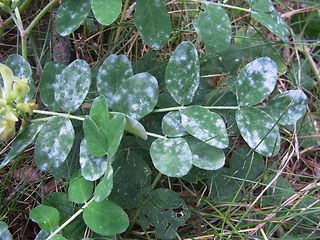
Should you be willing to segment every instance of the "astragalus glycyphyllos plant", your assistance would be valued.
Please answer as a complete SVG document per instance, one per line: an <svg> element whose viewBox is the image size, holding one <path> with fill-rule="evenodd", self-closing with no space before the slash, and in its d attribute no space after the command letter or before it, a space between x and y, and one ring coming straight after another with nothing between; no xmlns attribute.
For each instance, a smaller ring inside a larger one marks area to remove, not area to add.
<svg viewBox="0 0 320 240"><path fill-rule="evenodd" d="M45 106L46 110L35 110L35 103L23 103L27 90L23 95L1 104L1 118L13 124L7 109L17 118L20 111L34 116L29 125L17 135L9 152L1 164L2 169L20 152L35 141L35 158L38 169L49 172L57 179L67 183L67 192L56 192L44 197L39 205L30 210L30 218L39 224L41 231L36 239L76 239L83 235L87 227L94 232L92 236L114 236L132 228L138 218L143 229L154 226L156 239L171 239L177 237L177 228L185 224L191 213L183 199L171 189L155 188L162 174L172 178L186 178L194 165L195 172L205 170L211 174L225 165L226 154L231 147L230 136L241 135L248 147L244 158L251 160L258 156L275 157L279 152L282 141L278 125L291 125L304 116L307 108L307 96L300 87L279 93L277 87L278 65L270 56L258 56L249 62L244 59L233 59L236 69L231 73L226 86L213 96L212 91L199 75L206 65L199 56L199 51L193 41L181 41L170 55L169 61L154 65L143 71L138 71L126 56L112 54L106 58L94 75L86 60L76 59L67 66L58 62L47 62L43 68L40 84L40 97ZM196 1L199 14L192 22L195 30L210 57L224 52L231 47L232 31L230 20L225 8L234 9L245 12L276 35L282 41L286 41L289 32L286 25L269 0L249 1L249 9L207 1ZM88 16L91 10L96 20L103 25L113 24L121 12L125 13L130 1L126 0L123 11L121 0L108 1L96 0L66 0L61 3L56 15L56 27L59 34L66 36L75 31ZM134 16L135 26L143 41L152 49L160 50L168 43L172 29L171 19L164 2L160 0L137 0ZM10 79L16 79L27 89L27 81L20 80L31 78L30 65L20 55L13 55L0 67L10 73ZM7 10L13 17L18 15L19 9L6 1ZM151 74L153 67L157 68L162 65L166 66L157 78ZM138 209L131 224L125 209ZM91 105L88 115L84 113L82 106L90 101ZM97 90L95 96L88 99L90 87ZM9 78L2 74L5 89ZM4 140L13 137L13 131ZM35 117L38 113L47 117Z"/></svg>

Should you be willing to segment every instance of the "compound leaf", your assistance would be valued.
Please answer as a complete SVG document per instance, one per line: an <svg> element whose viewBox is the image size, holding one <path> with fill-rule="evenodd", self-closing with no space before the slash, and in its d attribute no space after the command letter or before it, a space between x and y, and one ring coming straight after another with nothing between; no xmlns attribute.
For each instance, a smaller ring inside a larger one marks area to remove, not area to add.
<svg viewBox="0 0 320 240"><path fill-rule="evenodd" d="M77 110L82 103L88 93L91 82L91 70L88 64L83 60L77 59L65 68L62 72L57 85L55 93L55 98L57 102L60 106L63 111L68 112L73 112Z"/></svg>
<svg viewBox="0 0 320 240"><path fill-rule="evenodd" d="M193 24L197 33L202 41L205 45L207 51L218 52L222 52L228 48L230 44L232 33L230 20L228 16L222 7L216 5L211 3L207 3L202 5L206 11L200 13L198 19L193 20Z"/></svg>
<svg viewBox="0 0 320 240"><path fill-rule="evenodd" d="M136 7L135 15L134 16L137 29L141 37L146 43L147 45L156 50L160 49L166 44L169 39L172 27L172 24L167 10L162 0L137 0Z"/></svg>
<svg viewBox="0 0 320 240"><path fill-rule="evenodd" d="M29 214L29 217L35 222L37 222L41 229L42 229L47 232L51 232L55 230L55 229L59 224L60 216L59 212L56 208L49 206L43 205L39 205L31 210Z"/></svg>
<svg viewBox="0 0 320 240"><path fill-rule="evenodd" d="M192 166L192 154L188 144L183 138L172 138L170 139L158 139L153 142L150 149L150 153L154 166L162 173L170 177L181 177L187 174L190 170Z"/></svg>
<svg viewBox="0 0 320 240"><path fill-rule="evenodd" d="M244 139L250 147L262 155L270 157L278 153L280 148L280 138L279 129L277 125L275 125L275 120L269 115L263 111L255 108L242 108L236 112L236 121L241 134Z"/></svg>
<svg viewBox="0 0 320 240"><path fill-rule="evenodd" d="M274 90L277 78L277 65L273 60L268 57L261 57L253 61L248 64L242 69L237 78L236 85L236 91L237 101L240 106L252 106L257 104L264 100Z"/></svg>
<svg viewBox="0 0 320 240"><path fill-rule="evenodd" d="M193 136L210 145L217 148L222 149L226 148L229 144L229 141L225 124L222 118L216 113L209 111L209 110L199 106L193 106L180 110L182 124L187 132Z"/></svg>
<svg viewBox="0 0 320 240"><path fill-rule="evenodd" d="M91 4L91 8L93 12L95 17L101 25L109 25L115 21L119 15L121 11L122 5L122 1L120 0L92 0Z"/></svg>
<svg viewBox="0 0 320 240"><path fill-rule="evenodd" d="M166 86L169 92L173 98L176 102L182 105L190 104L192 101L200 82L200 70L199 63L198 54L194 46L191 42L181 42L172 54L166 69L165 80Z"/></svg>

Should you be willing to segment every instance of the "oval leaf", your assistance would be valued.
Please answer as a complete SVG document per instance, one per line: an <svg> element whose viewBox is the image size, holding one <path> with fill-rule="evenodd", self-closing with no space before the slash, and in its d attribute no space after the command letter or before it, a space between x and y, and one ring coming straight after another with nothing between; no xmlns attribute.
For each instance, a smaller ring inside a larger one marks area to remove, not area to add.
<svg viewBox="0 0 320 240"><path fill-rule="evenodd" d="M215 5L217 4L207 3L202 5L206 11L200 13L198 20L193 20L193 24L197 33L201 40L205 45L207 51L218 52L222 52L228 48L230 44L232 35L230 19L222 7Z"/></svg>
<svg viewBox="0 0 320 240"><path fill-rule="evenodd" d="M94 193L94 201L99 202L104 201L110 194L113 187L113 169L110 165L99 183L96 187Z"/></svg>
<svg viewBox="0 0 320 240"><path fill-rule="evenodd" d="M107 149L108 147L107 142L105 138L99 130L97 125L89 115L85 115L85 119L83 122L83 129L85 137L85 139L87 143L86 145L88 150L93 156L98 157L102 157L107 154Z"/></svg>
<svg viewBox="0 0 320 240"><path fill-rule="evenodd" d="M278 95L273 99L267 103L266 108L266 112L276 120L280 119L278 124L288 125L293 124L302 117L305 113L307 108L308 102L307 103L308 98L307 97L302 90L289 90Z"/></svg>
<svg viewBox="0 0 320 240"><path fill-rule="evenodd" d="M136 26L141 38L145 41L147 45L156 50L160 49L166 44L169 39L172 27L172 24L167 10L162 0L137 0L135 13L134 17Z"/></svg>
<svg viewBox="0 0 320 240"><path fill-rule="evenodd" d="M186 204L178 195L177 193L168 189L160 188L155 190L149 195L147 199L142 206L139 215L139 222L145 229L149 227L150 224L154 226L156 230L155 233L157 239L176 239L177 233L177 228L184 225L189 218L191 213Z"/></svg>
<svg viewBox="0 0 320 240"><path fill-rule="evenodd" d="M56 87L62 72L65 67L66 67L65 64L58 62L47 62L43 69L43 70L40 82L41 87L40 88L40 96L42 101L47 108L51 111L57 111L59 110L59 106L56 102L54 92L55 94Z"/></svg>
<svg viewBox="0 0 320 240"><path fill-rule="evenodd" d="M189 146L186 141L182 138L173 138L171 139L158 139L153 142L150 149L150 153L154 166L162 173L170 177L181 177L187 174L190 170L192 166L192 154L190 150Z"/></svg>
<svg viewBox="0 0 320 240"><path fill-rule="evenodd" d="M106 236L114 235L125 231L129 225L129 220L127 214L116 204L111 201L103 201L101 202L93 202L88 205L84 210L83 214L83 218L86 224L90 229L99 234Z"/></svg>
<svg viewBox="0 0 320 240"><path fill-rule="evenodd" d="M55 24L56 24L56 28L58 33L63 36L66 36L70 34L78 28L86 18L88 15L91 9L91 0L68 0L62 2L57 12Z"/></svg>
<svg viewBox="0 0 320 240"><path fill-rule="evenodd" d="M176 102L182 105L190 104L192 101L196 91L199 85L200 79L200 71L198 55L196 50L194 46L191 42L181 42L173 53L170 59L166 69L165 80L166 86L169 92L173 98Z"/></svg>
<svg viewBox="0 0 320 240"><path fill-rule="evenodd" d="M55 229L59 224L60 216L59 212L56 208L44 205L39 205L31 210L29 214L29 217L35 222L37 222L41 229L42 229L47 232L51 232L55 230Z"/></svg>
<svg viewBox="0 0 320 240"><path fill-rule="evenodd" d="M119 114L115 116L108 122L107 128L107 132L108 152L107 150L109 159L114 156L118 149L123 135L126 122L125 116L123 114Z"/></svg>
<svg viewBox="0 0 320 240"><path fill-rule="evenodd" d="M181 116L179 112L175 111L171 112L170 112L165 115L162 120L162 131L164 135L171 137L176 137L183 136L187 134L181 122Z"/></svg>
<svg viewBox="0 0 320 240"><path fill-rule="evenodd" d="M248 64L242 69L237 78L236 85L236 91L237 101L240 106L252 106L257 104L264 100L274 90L277 79L277 65L273 60L268 57L261 57L253 61Z"/></svg>
<svg viewBox="0 0 320 240"><path fill-rule="evenodd" d="M63 70L59 79L56 89L55 94L55 98L57 102L60 106L63 111L68 112L73 112L77 110L80 106L88 93L91 82L91 70L88 64L83 60L78 59L74 61Z"/></svg>
<svg viewBox="0 0 320 240"><path fill-rule="evenodd" d="M95 99L92 104L90 111L90 116L97 126L99 130L106 139L107 136L107 125L110 120L110 117L107 103L106 98L102 95L101 95Z"/></svg>
<svg viewBox="0 0 320 240"><path fill-rule="evenodd" d="M53 171L59 169L62 165L66 159L72 147L74 139L74 130L70 120L66 118L59 117L55 117L47 121L40 131L36 142L35 149L35 156L38 168L43 171Z"/></svg>
<svg viewBox="0 0 320 240"><path fill-rule="evenodd" d="M192 162L196 167L207 170L216 170L223 167L225 163L225 156L223 150L216 148L201 141L191 136L186 138L186 142L187 141L192 153L192 157L193 161Z"/></svg>
<svg viewBox="0 0 320 240"><path fill-rule="evenodd" d="M83 178L80 171L76 171L72 176L69 184L68 193L69 199L74 202L79 204L87 202L91 196L91 195L93 191L93 183L92 181L88 181Z"/></svg>
<svg viewBox="0 0 320 240"><path fill-rule="evenodd" d="M119 15L121 11L122 5L122 1L120 0L92 0L91 7L95 17L101 25L109 25L115 21Z"/></svg>
<svg viewBox="0 0 320 240"><path fill-rule="evenodd" d="M280 138L279 129L277 125L275 125L275 120L269 115L263 111L255 108L244 108L236 111L236 121L241 134L244 139L251 148L262 155L270 157L278 153L280 148Z"/></svg>
<svg viewBox="0 0 320 240"><path fill-rule="evenodd" d="M86 141L85 139L81 141L80 148L80 163L82 176L87 180L90 181L94 181L100 178L105 172L107 168L108 164L107 157L96 157L89 153L87 146L88 146Z"/></svg>
<svg viewBox="0 0 320 240"><path fill-rule="evenodd" d="M148 73L140 73L133 76L128 79L119 87L114 96L114 102L112 107L114 111L116 111L124 113L135 119L139 120L151 112L152 112L158 100L159 91L158 87L158 83L156 79L152 75Z"/></svg>
<svg viewBox="0 0 320 240"><path fill-rule="evenodd" d="M113 54L108 57L100 67L97 76L97 88L100 94L105 96L109 105L112 106L114 94L121 84L125 82L125 80L133 76L133 72L130 60L124 55L120 55L118 56Z"/></svg>
<svg viewBox="0 0 320 240"><path fill-rule="evenodd" d="M209 111L209 110L199 106L193 106L185 109L180 110L181 117L183 126L188 133L206 143L217 148L222 149L226 148L229 144L229 141L225 124L222 118L216 113Z"/></svg>
<svg viewBox="0 0 320 240"><path fill-rule="evenodd" d="M12 240L12 236L8 229L8 225L4 222L0 222L0 239L7 240Z"/></svg>

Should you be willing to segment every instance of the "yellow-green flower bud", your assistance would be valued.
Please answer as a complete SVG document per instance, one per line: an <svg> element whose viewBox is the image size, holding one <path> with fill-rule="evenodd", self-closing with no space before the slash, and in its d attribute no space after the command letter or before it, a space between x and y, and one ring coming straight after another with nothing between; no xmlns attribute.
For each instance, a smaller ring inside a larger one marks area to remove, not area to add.
<svg viewBox="0 0 320 240"><path fill-rule="evenodd" d="M23 77L23 78L14 79L13 88L12 96L15 97L16 97L16 101L17 103L21 103L23 102L26 95L29 91L30 89L28 85L28 81L27 79Z"/></svg>
<svg viewBox="0 0 320 240"><path fill-rule="evenodd" d="M38 107L38 106L35 101L36 100L32 100L31 103L18 103L16 106L16 108L18 111L27 112L30 114L32 114L33 110L37 109Z"/></svg>
<svg viewBox="0 0 320 240"><path fill-rule="evenodd" d="M0 140L6 142L10 140L14 137L15 133L15 122L7 121L9 120L3 119L5 120L0 120Z"/></svg>

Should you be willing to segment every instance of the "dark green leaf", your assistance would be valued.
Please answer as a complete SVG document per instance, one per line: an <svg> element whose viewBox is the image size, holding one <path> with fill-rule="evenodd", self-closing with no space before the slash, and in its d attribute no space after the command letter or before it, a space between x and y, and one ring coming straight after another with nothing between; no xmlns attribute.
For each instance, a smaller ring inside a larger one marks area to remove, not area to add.
<svg viewBox="0 0 320 240"><path fill-rule="evenodd" d="M96 187L94 193L94 201L99 202L104 201L110 194L113 187L113 169L110 165L99 183Z"/></svg>
<svg viewBox="0 0 320 240"><path fill-rule="evenodd" d="M55 229L59 224L60 216L59 212L56 208L44 205L39 205L31 210L29 214L29 217L35 222L37 222L41 229L42 229L47 232L51 232L55 230Z"/></svg>
<svg viewBox="0 0 320 240"><path fill-rule="evenodd" d="M96 98L92 104L90 111L90 116L97 126L100 132L104 137L106 139L108 134L107 129L107 125L110 120L110 117L107 103L106 98L102 95L100 95L100 96Z"/></svg>
<svg viewBox="0 0 320 240"><path fill-rule="evenodd" d="M109 159L114 156L117 151L125 129L126 121L125 116L122 114L117 114L119 115L115 115L108 123L107 128L107 135L108 151L107 149Z"/></svg>
<svg viewBox="0 0 320 240"><path fill-rule="evenodd" d="M279 129L277 125L275 125L275 120L269 115L263 111L255 108L251 108L242 108L236 112L236 119L238 127L242 136L251 148L262 155L270 157L277 154L280 148L280 138Z"/></svg>
<svg viewBox="0 0 320 240"><path fill-rule="evenodd" d="M122 5L122 1L120 0L92 0L91 5L92 10L96 19L97 19L100 24L105 25L109 25L115 21L119 15L121 11Z"/></svg>
<svg viewBox="0 0 320 240"><path fill-rule="evenodd" d="M129 225L129 220L127 214L116 204L110 201L104 201L100 202L93 202L88 205L84 210L83 214L83 218L88 227L97 233L106 236L121 233L125 231Z"/></svg>
<svg viewBox="0 0 320 240"><path fill-rule="evenodd" d="M172 26L168 11L165 6L162 0L137 0L135 13L134 17L136 26L141 38L145 41L147 45L156 50L160 49L166 44L169 39L171 31Z"/></svg>
<svg viewBox="0 0 320 240"><path fill-rule="evenodd" d="M200 79L200 68L199 63L198 54L194 46L191 42L183 42L179 44L179 45L172 54L172 55L167 66L165 78L166 85L169 92L176 102L182 105L190 104L199 85Z"/></svg>
<svg viewBox="0 0 320 240"><path fill-rule="evenodd" d="M71 180L69 184L68 193L69 199L74 202L79 204L87 202L91 196L91 195L93 191L93 183L92 181L88 181L83 178L80 171L77 171L72 175Z"/></svg>
<svg viewBox="0 0 320 240"><path fill-rule="evenodd" d="M170 139L158 139L153 142L150 149L150 153L154 166L162 173L170 177L181 177L187 174L190 170L192 166L192 154L188 144L183 138L172 138Z"/></svg>

